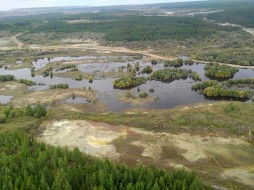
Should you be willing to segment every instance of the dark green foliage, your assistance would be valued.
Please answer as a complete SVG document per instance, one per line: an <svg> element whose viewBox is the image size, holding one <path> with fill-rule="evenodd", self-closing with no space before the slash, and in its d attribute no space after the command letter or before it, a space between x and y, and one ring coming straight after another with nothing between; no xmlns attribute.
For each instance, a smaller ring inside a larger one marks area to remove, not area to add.
<svg viewBox="0 0 254 190"><path fill-rule="evenodd" d="M63 65L65 66L60 66L62 67L58 68L55 70L56 72L60 71L64 71L64 70L76 68L76 65Z"/></svg>
<svg viewBox="0 0 254 190"><path fill-rule="evenodd" d="M135 87L146 83L147 79L146 79L143 77L125 77L120 79L114 80L113 84L114 88L122 89L126 89Z"/></svg>
<svg viewBox="0 0 254 190"><path fill-rule="evenodd" d="M7 118L5 114L0 114L0 124L4 124L6 122Z"/></svg>
<svg viewBox="0 0 254 190"><path fill-rule="evenodd" d="M139 71L140 67L139 62L138 62L136 63L135 64L135 70L138 71Z"/></svg>
<svg viewBox="0 0 254 190"><path fill-rule="evenodd" d="M241 39L231 41L224 45L224 48L207 52L205 52L195 55L194 58L198 60L213 62L214 61L220 63L229 63L235 65L249 66L253 66L254 64L254 59L252 51L247 50L247 49L252 47L250 45L252 42L251 38L247 37L242 37ZM249 42L243 42L243 38L249 38Z"/></svg>
<svg viewBox="0 0 254 190"><path fill-rule="evenodd" d="M53 85L50 85L50 89L68 89L69 88L68 84L57 84Z"/></svg>
<svg viewBox="0 0 254 190"><path fill-rule="evenodd" d="M209 80L211 81L205 81L201 83L194 84L192 87L193 90L203 90L208 87L215 86L216 86L220 83L219 82L214 80Z"/></svg>
<svg viewBox="0 0 254 190"><path fill-rule="evenodd" d="M25 84L29 86L32 86L37 84L33 81L24 79L20 79L19 82L23 84Z"/></svg>
<svg viewBox="0 0 254 190"><path fill-rule="evenodd" d="M49 70L45 70L43 73L43 77L48 77L50 75L50 71Z"/></svg>
<svg viewBox="0 0 254 190"><path fill-rule="evenodd" d="M229 85L240 85L238 84L245 85L253 85L254 83L254 78L247 78L249 79L244 79L232 80L228 80L227 83Z"/></svg>
<svg viewBox="0 0 254 190"><path fill-rule="evenodd" d="M211 63L209 64L207 64L204 69L205 69L205 75L209 77L216 78L230 78L234 76L234 75L238 70L236 68L225 65L221 65L216 63L215 64Z"/></svg>
<svg viewBox="0 0 254 190"><path fill-rule="evenodd" d="M178 60L169 61L165 61L164 66L167 67L179 67L183 66L183 60L182 59L178 59Z"/></svg>
<svg viewBox="0 0 254 190"><path fill-rule="evenodd" d="M150 93L154 93L156 91L152 88L150 89L149 90Z"/></svg>
<svg viewBox="0 0 254 190"><path fill-rule="evenodd" d="M151 80L153 80L165 82L171 82L175 80L186 79L189 77L193 79L194 79L193 77L200 79L198 78L200 78L198 74L197 73L190 70L178 69L173 68L169 68L167 69L163 69L155 71L149 78Z"/></svg>
<svg viewBox="0 0 254 190"><path fill-rule="evenodd" d="M38 189L45 190L50 189L55 190L64 189L68 190L70 189L77 190L82 189L91 190L106 189L110 190L123 189L156 189L160 190L173 189L177 186L177 189L198 189L200 190L207 189L197 177L194 172L189 173L183 170L174 170L167 172L151 167L147 168L141 167L133 169L126 166L112 163L107 160L103 161L83 155L76 147L72 152L65 149L56 148L38 143L21 132L8 133L0 134L0 140L1 144L0 149L0 176L0 189Z"/></svg>
<svg viewBox="0 0 254 190"><path fill-rule="evenodd" d="M0 82L12 81L16 79L15 78L13 75L0 75Z"/></svg>
<svg viewBox="0 0 254 190"><path fill-rule="evenodd" d="M144 92L143 92L139 94L139 98L143 98L143 99L148 97L148 93Z"/></svg>
<svg viewBox="0 0 254 190"><path fill-rule="evenodd" d="M65 32L69 33L74 32L92 32L105 33L105 39L109 41L153 41L161 39L175 39L182 40L188 38L207 38L221 31L229 31L240 30L235 27L224 26L220 26L216 24L208 23L203 20L198 18L180 17L167 17L153 16L149 17L143 16L135 16L115 17L104 15L104 20L97 20L97 22L85 23L68 23L64 21L52 21L44 24L32 30L32 32ZM96 21L96 13L89 18Z"/></svg>
<svg viewBox="0 0 254 190"><path fill-rule="evenodd" d="M142 69L141 73L151 74L153 72L153 68L150 66L146 66L146 67Z"/></svg>
<svg viewBox="0 0 254 190"><path fill-rule="evenodd" d="M38 104L37 105L31 106L29 105L25 108L14 108L13 106L1 107L0 108L0 123L4 123L13 118L17 118L27 116L29 116L37 118L45 117L47 114L46 107L42 105Z"/></svg>
<svg viewBox="0 0 254 190"><path fill-rule="evenodd" d="M215 20L219 22L226 23L232 23L242 25L248 27L254 27L254 7L253 5L249 7L239 8L237 8L224 11L217 13L210 14L208 15L208 19Z"/></svg>
<svg viewBox="0 0 254 190"><path fill-rule="evenodd" d="M158 63L158 61L156 60L152 60L151 63L153 65L157 65Z"/></svg>

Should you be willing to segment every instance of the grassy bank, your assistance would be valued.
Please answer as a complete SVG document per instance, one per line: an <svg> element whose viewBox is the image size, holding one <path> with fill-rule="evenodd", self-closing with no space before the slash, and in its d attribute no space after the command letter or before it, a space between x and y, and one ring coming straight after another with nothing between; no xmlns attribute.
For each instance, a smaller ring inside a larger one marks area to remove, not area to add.
<svg viewBox="0 0 254 190"><path fill-rule="evenodd" d="M50 119L82 119L100 122L104 122L117 125L123 125L161 132L185 132L207 134L211 133L225 135L249 135L251 128L253 131L253 124L254 120L253 116L254 110L254 103L230 102L220 102L213 104L207 104L207 103L190 106L182 107L170 110L149 110L147 113L146 110L135 110L128 112L121 112L117 113L113 112L103 113L70 113L68 110L56 109L51 113Z"/></svg>

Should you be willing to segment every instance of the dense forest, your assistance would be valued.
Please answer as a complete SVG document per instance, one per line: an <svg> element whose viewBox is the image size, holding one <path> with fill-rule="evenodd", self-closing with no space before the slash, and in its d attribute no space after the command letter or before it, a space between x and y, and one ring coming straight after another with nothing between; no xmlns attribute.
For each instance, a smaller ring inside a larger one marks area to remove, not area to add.
<svg viewBox="0 0 254 190"><path fill-rule="evenodd" d="M215 20L222 23L229 23L241 25L246 27L250 27L250 28L254 27L254 5L253 5L249 7L239 8L237 8L224 11L217 13L210 14L208 15L208 19Z"/></svg>
<svg viewBox="0 0 254 190"><path fill-rule="evenodd" d="M221 31L234 31L239 30L238 28L229 26L221 26L214 24L208 23L203 20L198 18L180 17L167 17L153 16L149 17L143 16L132 16L118 17L117 19L113 19L110 15L107 20L100 21L92 21L88 23L69 23L65 21L53 21L45 23L38 27L32 30L31 32L68 32L66 33L75 32L96 32L105 34L105 39L109 41L152 41L162 39L176 39L180 40L188 38L194 38L199 39L208 38L217 33Z"/></svg>
<svg viewBox="0 0 254 190"><path fill-rule="evenodd" d="M3 124L8 122L14 118L23 117L32 117L39 118L44 117L47 115L47 111L45 106L38 104L36 105L32 105L34 106L29 105L24 108L15 108L12 106L11 105L6 107L0 107L0 124Z"/></svg>
<svg viewBox="0 0 254 190"><path fill-rule="evenodd" d="M0 157L1 155L0 164L1 169L0 172L0 189L8 190L19 189L23 190L27 189L32 190L38 189L43 190L72 190L86 189L89 190L160 190L168 189L177 190L184 190L209 189L209 187L205 187L202 183L196 176L194 172L189 173L182 170L176 170L168 172L151 167L147 168L142 167L136 168L130 168L124 165L114 164L108 161L102 161L83 155L76 147L72 152L66 149L56 148L38 143L22 132L0 133Z"/></svg>

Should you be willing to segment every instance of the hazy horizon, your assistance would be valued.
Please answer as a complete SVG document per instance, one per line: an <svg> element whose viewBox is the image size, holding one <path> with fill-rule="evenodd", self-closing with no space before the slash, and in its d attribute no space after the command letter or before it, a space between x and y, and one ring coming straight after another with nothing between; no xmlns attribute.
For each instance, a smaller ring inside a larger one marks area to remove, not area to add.
<svg viewBox="0 0 254 190"><path fill-rule="evenodd" d="M202 1L200 0L138 0L140 1L132 0L122 0L119 4L119 1L115 0L99 0L88 2L87 2L83 0L75 0L75 2L68 0L10 0L7 2L0 2L0 11L15 9L22 8L26 8L47 7L52 7L73 6L100 6L121 5L142 4L164 3L180 2L195 1Z"/></svg>

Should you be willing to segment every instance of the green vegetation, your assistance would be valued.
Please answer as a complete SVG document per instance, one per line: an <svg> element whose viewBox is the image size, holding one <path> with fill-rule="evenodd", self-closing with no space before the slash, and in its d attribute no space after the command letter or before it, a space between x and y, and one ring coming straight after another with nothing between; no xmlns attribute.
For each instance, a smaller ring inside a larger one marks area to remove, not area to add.
<svg viewBox="0 0 254 190"><path fill-rule="evenodd" d="M0 82L12 81L16 79L15 78L13 75L0 75Z"/></svg>
<svg viewBox="0 0 254 190"><path fill-rule="evenodd" d="M171 82L175 80L186 79L189 77L193 79L194 80L200 80L199 74L190 70L178 69L166 68L168 69L163 69L155 71L149 78L150 80L154 80L164 82Z"/></svg>
<svg viewBox="0 0 254 190"><path fill-rule="evenodd" d="M89 83L92 83L94 79L94 76L93 75L89 75L88 78Z"/></svg>
<svg viewBox="0 0 254 190"><path fill-rule="evenodd" d="M142 69L141 73L151 74L153 72L153 68L150 66L146 66L146 67Z"/></svg>
<svg viewBox="0 0 254 190"><path fill-rule="evenodd" d="M138 71L139 71L140 67L139 62L136 62L135 65L135 70Z"/></svg>
<svg viewBox="0 0 254 190"><path fill-rule="evenodd" d="M224 85L216 81L204 81L206 82L199 83L192 86L192 89L200 92L206 96L208 97L215 98L223 98L238 99L245 100L250 98L251 96L251 92L248 90L229 89L228 89L222 86Z"/></svg>
<svg viewBox="0 0 254 190"><path fill-rule="evenodd" d="M157 65L158 63L158 61L156 60L152 60L151 63L153 65Z"/></svg>
<svg viewBox="0 0 254 190"><path fill-rule="evenodd" d="M246 27L254 27L254 19L253 21L254 15L254 10L253 12L254 7L253 5L251 6L242 8L242 7L234 9L231 9L217 13L210 14L208 15L208 19L215 20L222 23L231 23L245 26Z"/></svg>
<svg viewBox="0 0 254 190"><path fill-rule="evenodd" d="M190 133L203 134L201 133L207 134L207 132L225 134L226 136L231 135L247 135L250 129L254 130L254 119L253 115L254 111L254 103L246 103L235 101L237 102L214 102L212 106L208 106L209 103L200 104L200 106L189 106L189 109L183 110L182 107L168 110L149 110L148 114L141 110L136 110L131 116L125 112L108 112L105 115L88 112L83 114L74 112L72 113L68 110L64 116L62 116L63 110L59 109L59 113L54 113L51 117L54 119L81 119L100 122L104 122L116 125L121 125L159 132L170 132L175 133L184 131ZM234 105L239 111L226 112L226 111L230 105Z"/></svg>
<svg viewBox="0 0 254 190"><path fill-rule="evenodd" d="M48 77L50 74L50 69L49 71L48 69L44 71L42 75L44 76L42 77Z"/></svg>
<svg viewBox="0 0 254 190"><path fill-rule="evenodd" d="M183 62L178 60L175 60L171 61L165 61L164 66L167 67L179 67L183 66Z"/></svg>
<svg viewBox="0 0 254 190"><path fill-rule="evenodd" d="M27 116L31 116L37 118L45 117L47 113L45 106L38 104L34 106L31 106L29 105L25 108L14 108L13 106L1 107L0 108L0 124L7 123L14 118L17 118Z"/></svg>
<svg viewBox="0 0 254 190"><path fill-rule="evenodd" d="M120 79L114 80L113 84L114 88L123 89L127 89L135 87L146 83L147 79L146 79L143 77L125 77Z"/></svg>
<svg viewBox="0 0 254 190"><path fill-rule="evenodd" d="M0 164L2 168L0 174L2 176L0 179L0 185L1 189L48 189L57 190L62 189L69 190L73 189L77 190L82 189L92 190L103 189L117 189L121 190L126 189L178 189L210 189L204 186L200 180L196 176L194 172L189 173L182 170L175 170L168 172L151 167L147 168L141 167L133 169L126 166L112 163L107 160L103 161L87 156L84 156L76 147L72 152L65 149L56 148L38 143L34 140L30 138L25 134L21 132L8 133L0 134L1 148L0 146L1 157Z"/></svg>
<svg viewBox="0 0 254 190"><path fill-rule="evenodd" d="M20 79L19 82L23 84L25 84L29 86L37 85L36 84L36 82L29 80L24 79Z"/></svg>
<svg viewBox="0 0 254 190"><path fill-rule="evenodd" d="M234 76L234 75L238 70L236 68L225 65L222 65L215 63L216 64L210 63L206 65L204 69L205 69L205 75L209 77L216 78L222 78L220 79L226 78L230 78Z"/></svg>
<svg viewBox="0 0 254 190"><path fill-rule="evenodd" d="M91 20L96 20L96 22L84 23L69 23L60 20L56 21L51 21L47 22L36 28L31 31L35 33L40 32L63 32L67 33L78 32L96 32L105 34L105 39L109 41L153 41L161 39L175 39L182 40L188 38L193 38L200 39L207 38L213 35L222 31L235 31L240 29L234 27L226 26L220 26L216 24L207 23L203 20L199 18L177 17L168 17L152 16L148 17L144 16L129 16L119 17L104 15L104 18L96 18L97 14L93 15L89 15Z"/></svg>
<svg viewBox="0 0 254 190"><path fill-rule="evenodd" d="M219 86L211 86L213 87L208 87L203 90L203 94L208 97L216 98L218 97L227 98L240 99L244 100L250 98L250 92L246 90L239 90L225 89Z"/></svg>
<svg viewBox="0 0 254 190"><path fill-rule="evenodd" d="M207 88L208 87L216 86L219 85L219 82L214 80L209 80L211 81L206 81L199 83L193 85L192 88L194 90L203 90Z"/></svg>
<svg viewBox="0 0 254 190"><path fill-rule="evenodd" d="M58 72L59 71L63 71L69 69L75 69L74 71L76 71L76 69L76 65L65 65L63 66L62 66L56 69L55 71Z"/></svg>
<svg viewBox="0 0 254 190"><path fill-rule="evenodd" d="M50 85L50 89L68 89L69 88L68 84L57 84L53 85Z"/></svg>
<svg viewBox="0 0 254 190"><path fill-rule="evenodd" d="M242 85L252 87L253 87L254 83L254 78L249 78L247 79L243 79L233 80L229 80L227 81L227 85L231 86L232 85L239 85L237 86Z"/></svg>
<svg viewBox="0 0 254 190"><path fill-rule="evenodd" d="M140 93L139 94L139 98L140 98L144 99L148 97L148 93L144 92Z"/></svg>

